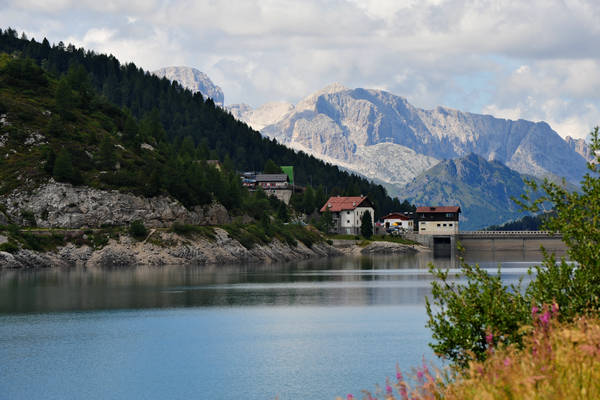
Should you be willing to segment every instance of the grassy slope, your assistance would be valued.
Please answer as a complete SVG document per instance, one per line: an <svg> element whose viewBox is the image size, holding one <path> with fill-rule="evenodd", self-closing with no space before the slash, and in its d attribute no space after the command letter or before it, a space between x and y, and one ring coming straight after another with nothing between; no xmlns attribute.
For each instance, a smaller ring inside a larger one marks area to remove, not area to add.
<svg viewBox="0 0 600 400"><path fill-rule="evenodd" d="M0 103L6 111L8 124L0 127L0 134L6 141L4 146L0 148L0 194L4 194L23 186L32 187L51 176L51 171L45 171L46 155L49 150L57 154L64 148L69 150L82 175L83 181L86 185L106 189L111 189L116 187L101 181L100 176L103 172L99 165L99 144L108 137L114 146L114 152L122 170L143 171L150 159L161 163L163 159L160 153L141 149L135 150L119 139L117 132L124 118L122 111L106 103L96 102L91 110L85 110L76 106L71 109L72 120L60 120L60 133L52 132L52 118L56 118L56 103L54 97L57 81L44 74L47 85L33 85L25 81L16 81L2 71L4 60L0 60ZM140 188L134 186L129 189L135 191ZM27 144L35 138L35 143Z"/></svg>

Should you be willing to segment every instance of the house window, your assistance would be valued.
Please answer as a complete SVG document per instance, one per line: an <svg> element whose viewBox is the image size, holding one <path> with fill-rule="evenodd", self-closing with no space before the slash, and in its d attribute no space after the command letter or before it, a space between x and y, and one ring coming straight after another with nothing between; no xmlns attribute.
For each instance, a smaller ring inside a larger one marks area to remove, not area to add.
<svg viewBox="0 0 600 400"><path fill-rule="evenodd" d="M450 227L454 226L452 225L454 224L449 224Z"/></svg>
<svg viewBox="0 0 600 400"><path fill-rule="evenodd" d="M437 226L438 227L440 227L442 225L438 223Z"/></svg>
<svg viewBox="0 0 600 400"><path fill-rule="evenodd" d="M348 225L350 222L350 220L347 220Z"/></svg>
<svg viewBox="0 0 600 400"><path fill-rule="evenodd" d="M424 229L426 228L421 228L422 231L426 230Z"/></svg>
<svg viewBox="0 0 600 400"><path fill-rule="evenodd" d="M448 226L446 225L448 224L443 224L444 227Z"/></svg>

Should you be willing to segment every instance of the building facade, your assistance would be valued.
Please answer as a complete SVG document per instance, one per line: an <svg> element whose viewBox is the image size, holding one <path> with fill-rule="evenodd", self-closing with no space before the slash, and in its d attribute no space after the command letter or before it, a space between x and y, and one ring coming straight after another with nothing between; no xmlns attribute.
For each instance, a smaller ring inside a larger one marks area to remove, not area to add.
<svg viewBox="0 0 600 400"><path fill-rule="evenodd" d="M389 234L392 231L399 230L409 232L414 232L414 222L413 217L408 216L402 213L390 213L382 218L385 229Z"/></svg>
<svg viewBox="0 0 600 400"><path fill-rule="evenodd" d="M454 235L459 233L459 221L460 207L456 206L440 206L438 207L418 207L416 211L416 218L418 222L418 230L419 234L441 234Z"/></svg>
<svg viewBox="0 0 600 400"><path fill-rule="evenodd" d="M260 188L269 196L274 196L286 204L289 204L293 191L293 185L290 183L288 174L259 174L252 172L246 172L241 175L242 185L252 191Z"/></svg>
<svg viewBox="0 0 600 400"><path fill-rule="evenodd" d="M320 210L321 213L328 211L332 214L333 225L331 231L335 233L359 235L362 222L362 218L365 212L370 211L372 227L374 224L374 207L370 200L364 196L357 196L349 197L335 196L330 198L327 202Z"/></svg>

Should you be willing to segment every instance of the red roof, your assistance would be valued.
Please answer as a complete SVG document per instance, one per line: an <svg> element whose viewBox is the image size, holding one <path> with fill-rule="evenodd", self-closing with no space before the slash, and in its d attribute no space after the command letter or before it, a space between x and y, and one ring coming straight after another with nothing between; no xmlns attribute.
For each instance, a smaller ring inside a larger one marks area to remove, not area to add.
<svg viewBox="0 0 600 400"><path fill-rule="evenodd" d="M331 196L325 205L321 208L320 212L325 212L327 209L331 212L338 212L348 210L353 210L358 207L362 204L363 207L372 207L372 205L366 196L340 197L342 196Z"/></svg>
<svg viewBox="0 0 600 400"><path fill-rule="evenodd" d="M387 215L383 217L382 216L382 220L391 219L411 220L412 220L412 218L401 213L391 213Z"/></svg>
<svg viewBox="0 0 600 400"><path fill-rule="evenodd" d="M459 206L440 206L432 207L426 206L428 207L418 207L416 211L418 213L460 213L461 211Z"/></svg>

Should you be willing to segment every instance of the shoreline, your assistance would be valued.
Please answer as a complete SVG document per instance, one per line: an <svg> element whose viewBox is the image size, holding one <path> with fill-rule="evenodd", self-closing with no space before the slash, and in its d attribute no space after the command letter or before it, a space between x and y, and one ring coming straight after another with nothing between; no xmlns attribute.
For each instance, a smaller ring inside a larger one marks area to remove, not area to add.
<svg viewBox="0 0 600 400"><path fill-rule="evenodd" d="M375 241L366 243L353 240L335 239L331 245L326 241L313 243L310 247L299 241L295 246L281 241L275 238L269 244L257 244L249 248L244 247L239 241L233 238L223 228L213 227L214 237L208 237L199 234L185 235L153 229L143 240L137 240L129 236L121 235L116 238L110 238L105 245L98 247L70 242L53 250L41 251L22 249L12 252L0 251L0 269L19 269L65 267L106 267L186 265L206 265L256 263L274 263L307 260L320 257L357 256L384 254L412 254L430 250L422 246L380 241Z"/></svg>

